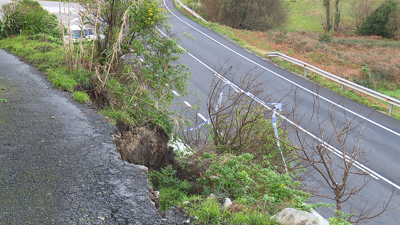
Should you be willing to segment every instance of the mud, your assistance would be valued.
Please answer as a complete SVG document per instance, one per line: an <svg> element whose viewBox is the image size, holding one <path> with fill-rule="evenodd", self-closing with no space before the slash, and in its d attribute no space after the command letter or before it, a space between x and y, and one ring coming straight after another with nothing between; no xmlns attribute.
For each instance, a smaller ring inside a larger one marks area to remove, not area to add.
<svg viewBox="0 0 400 225"><path fill-rule="evenodd" d="M150 124L145 126L134 128L130 126L123 125L119 125L120 135L117 136L115 143L118 151L121 155L122 159L130 163L143 165L151 169L158 170L169 165L175 165L174 153L172 148L167 146L169 138L163 128L157 125Z"/></svg>

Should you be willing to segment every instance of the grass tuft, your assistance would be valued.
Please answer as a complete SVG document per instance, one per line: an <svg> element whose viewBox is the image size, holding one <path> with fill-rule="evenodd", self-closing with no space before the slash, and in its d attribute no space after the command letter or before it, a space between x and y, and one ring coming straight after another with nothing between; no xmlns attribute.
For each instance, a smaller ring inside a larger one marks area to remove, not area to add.
<svg viewBox="0 0 400 225"><path fill-rule="evenodd" d="M75 101L82 103L86 103L90 102L90 98L89 97L85 92L77 91L78 92L74 92L72 96Z"/></svg>

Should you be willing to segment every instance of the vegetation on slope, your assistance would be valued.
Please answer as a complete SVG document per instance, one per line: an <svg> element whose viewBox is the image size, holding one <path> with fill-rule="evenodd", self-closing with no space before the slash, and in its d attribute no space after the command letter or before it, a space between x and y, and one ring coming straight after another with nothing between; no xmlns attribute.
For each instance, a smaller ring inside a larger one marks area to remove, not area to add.
<svg viewBox="0 0 400 225"><path fill-rule="evenodd" d="M44 16L45 20L35 21L45 12L35 1L25 0L3 6L3 16L1 20L2 32L0 47L18 56L23 60L30 63L44 72L55 87L71 92L74 100L87 103L89 99L99 107L100 112L110 117L115 123L136 126L145 126L150 123L160 125L171 137L174 132L174 124L178 121L169 109L172 102L171 90L175 89L186 94L187 67L176 63L183 51L176 46L176 40L165 37L158 32L157 27L166 26L166 13L161 9L158 1L130 2L121 2L112 6L106 4L99 7L96 1L81 1L86 8L86 12L81 12L81 17L92 20L97 39L72 41L71 37L63 38L70 33L68 25L65 29L58 29L53 25L58 24L54 16ZM198 151L196 159L190 163L184 163L188 158L177 158L180 165L178 169L185 174L192 174L191 167L196 168L199 162L204 166L200 171L207 176L195 176L183 178L176 173L175 168L167 167L150 173L150 179L154 186L161 191L161 206L164 210L173 205L179 207L194 218L198 218L195 223L218 224L222 223L243 224L272 224L276 222L269 217L282 208L288 206L300 208L310 208L303 204L310 194L298 190L300 183L294 180L294 174L281 174L278 166L274 166L274 162L281 156L271 149L266 149L273 152L261 158L244 150L232 152L232 146L220 144L204 151ZM219 206L216 199L207 198L211 191L218 197L232 197L233 207L226 209ZM27 12L24 6L34 6L35 10ZM37 23L48 23L49 26L38 27ZM275 140L271 129L269 139ZM19 16L9 20L14 14ZM103 23L95 22L102 19Z"/></svg>

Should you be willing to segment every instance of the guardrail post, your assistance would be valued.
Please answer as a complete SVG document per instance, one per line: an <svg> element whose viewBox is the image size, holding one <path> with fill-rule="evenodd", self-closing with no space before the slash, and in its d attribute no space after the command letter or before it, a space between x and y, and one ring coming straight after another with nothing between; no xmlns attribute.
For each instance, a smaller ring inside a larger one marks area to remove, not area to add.
<svg viewBox="0 0 400 225"><path fill-rule="evenodd" d="M344 91L344 87L345 87L342 83L341 88L342 93Z"/></svg>
<svg viewBox="0 0 400 225"><path fill-rule="evenodd" d="M308 71L306 67L304 77L307 77L307 71Z"/></svg>
<svg viewBox="0 0 400 225"><path fill-rule="evenodd" d="M282 57L282 63L286 62L285 61Z"/></svg>
<svg viewBox="0 0 400 225"><path fill-rule="evenodd" d="M389 113L390 114L392 114L393 108L393 104L390 104Z"/></svg>

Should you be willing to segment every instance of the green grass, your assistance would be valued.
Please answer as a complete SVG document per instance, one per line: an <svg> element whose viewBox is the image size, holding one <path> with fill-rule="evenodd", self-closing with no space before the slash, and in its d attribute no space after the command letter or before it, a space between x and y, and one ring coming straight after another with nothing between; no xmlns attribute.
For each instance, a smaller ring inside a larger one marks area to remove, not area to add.
<svg viewBox="0 0 400 225"><path fill-rule="evenodd" d="M315 32L321 32L323 31L319 14L323 9L322 2L306 1L290 2L292 1L285 1L281 4L289 11L287 21L283 29L294 32L300 31Z"/></svg>
<svg viewBox="0 0 400 225"><path fill-rule="evenodd" d="M12 38L7 38L0 41L0 47L8 51L13 54L20 56L25 61L30 63L48 75L48 80L57 88L71 92L79 85L88 85L88 82L90 74L77 70L70 70L65 67L65 62L64 53L62 47L62 40L43 34L38 34L36 35L22 35ZM85 99L79 98L79 100L88 101L88 97Z"/></svg>
<svg viewBox="0 0 400 225"><path fill-rule="evenodd" d="M353 100L357 102L365 105L376 110L383 112L388 112L389 104L385 102L380 100L376 100L377 104L372 103L366 98L358 94L354 90L345 89L342 93L341 89L341 85L312 72L309 71L307 78L323 87L328 89L345 97ZM282 63L282 60L279 58L272 58L271 60L283 68L289 71L299 74L304 75L304 69L289 62ZM400 90L387 91L381 90L377 90L386 95L400 99ZM398 109L394 108L393 112L390 116L400 120L400 112Z"/></svg>
<svg viewBox="0 0 400 225"><path fill-rule="evenodd" d="M6 99L0 98L0 103L5 103L9 101Z"/></svg>
<svg viewBox="0 0 400 225"><path fill-rule="evenodd" d="M82 103L86 103L90 102L90 99L86 92L77 91L72 94L73 99L78 102Z"/></svg>
<svg viewBox="0 0 400 225"><path fill-rule="evenodd" d="M131 121L131 117L128 112L127 112L123 110L114 110L110 108L105 108L101 110L100 109L99 113L112 119L112 123L115 125L118 122L130 123L130 122L134 123Z"/></svg>
<svg viewBox="0 0 400 225"><path fill-rule="evenodd" d="M399 100L400 100L400 89L396 90L377 90L380 92L388 96L393 97Z"/></svg>
<svg viewBox="0 0 400 225"><path fill-rule="evenodd" d="M333 41L335 42L334 43L347 45L347 46L351 47L357 45L359 45L366 48L373 47L391 48L396 49L400 48L400 42L396 40L384 39L380 40L362 39L350 39L342 38L338 40Z"/></svg>

